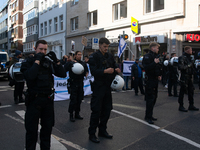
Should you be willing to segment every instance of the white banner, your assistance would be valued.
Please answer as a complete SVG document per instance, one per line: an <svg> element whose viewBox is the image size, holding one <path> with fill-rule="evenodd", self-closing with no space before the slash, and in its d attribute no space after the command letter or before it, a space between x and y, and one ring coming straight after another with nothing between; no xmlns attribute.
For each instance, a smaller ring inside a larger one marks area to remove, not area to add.
<svg viewBox="0 0 200 150"><path fill-rule="evenodd" d="M131 68L134 62L135 61L124 61L123 64L123 76L131 76Z"/></svg>
<svg viewBox="0 0 200 150"><path fill-rule="evenodd" d="M66 100L70 98L70 94L68 94L67 83L68 78L69 80L69 75L67 71L67 77L65 78L61 78L54 76L54 86L55 92L54 101L57 101ZM91 87L89 80L94 81L94 77L91 74L89 68L89 64L88 67L89 72L88 76L84 78L84 95L88 95L92 94Z"/></svg>

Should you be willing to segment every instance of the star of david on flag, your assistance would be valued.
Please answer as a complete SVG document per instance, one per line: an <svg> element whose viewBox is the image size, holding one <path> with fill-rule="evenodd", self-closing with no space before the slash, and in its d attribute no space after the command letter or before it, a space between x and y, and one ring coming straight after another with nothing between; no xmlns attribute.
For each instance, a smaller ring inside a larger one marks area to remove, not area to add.
<svg viewBox="0 0 200 150"><path fill-rule="evenodd" d="M121 36L120 39L118 49L118 57L120 58L123 52L126 48L127 44Z"/></svg>

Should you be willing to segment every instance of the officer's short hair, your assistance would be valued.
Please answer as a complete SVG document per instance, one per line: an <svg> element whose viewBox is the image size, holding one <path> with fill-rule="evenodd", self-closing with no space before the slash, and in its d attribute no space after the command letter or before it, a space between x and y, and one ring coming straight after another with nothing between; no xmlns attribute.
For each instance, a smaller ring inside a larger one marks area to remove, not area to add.
<svg viewBox="0 0 200 150"><path fill-rule="evenodd" d="M149 45L149 49L151 49L151 48L156 46L160 47L160 45L159 44L155 42L151 42Z"/></svg>
<svg viewBox="0 0 200 150"><path fill-rule="evenodd" d="M89 59L88 55L85 55L84 57Z"/></svg>
<svg viewBox="0 0 200 150"><path fill-rule="evenodd" d="M37 49L38 45L41 44L46 44L48 43L44 40L39 40L36 42L35 49Z"/></svg>
<svg viewBox="0 0 200 150"><path fill-rule="evenodd" d="M75 54L76 55L80 52L82 51L76 51Z"/></svg>
<svg viewBox="0 0 200 150"><path fill-rule="evenodd" d="M177 53L171 53L171 57L172 57Z"/></svg>
<svg viewBox="0 0 200 150"><path fill-rule="evenodd" d="M184 51L186 51L190 49L191 48L193 47L189 46L185 46L184 49Z"/></svg>
<svg viewBox="0 0 200 150"><path fill-rule="evenodd" d="M103 37L101 39L100 37L99 44L104 44L102 43L109 44L110 44L110 42L107 38Z"/></svg>

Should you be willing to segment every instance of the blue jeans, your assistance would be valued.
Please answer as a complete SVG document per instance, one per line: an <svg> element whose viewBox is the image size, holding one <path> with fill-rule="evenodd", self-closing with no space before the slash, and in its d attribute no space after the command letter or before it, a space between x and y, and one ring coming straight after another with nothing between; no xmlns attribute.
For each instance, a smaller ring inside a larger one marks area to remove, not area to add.
<svg viewBox="0 0 200 150"><path fill-rule="evenodd" d="M127 90L128 88L128 86L129 76L123 76L126 87ZM124 87L123 88L124 90Z"/></svg>

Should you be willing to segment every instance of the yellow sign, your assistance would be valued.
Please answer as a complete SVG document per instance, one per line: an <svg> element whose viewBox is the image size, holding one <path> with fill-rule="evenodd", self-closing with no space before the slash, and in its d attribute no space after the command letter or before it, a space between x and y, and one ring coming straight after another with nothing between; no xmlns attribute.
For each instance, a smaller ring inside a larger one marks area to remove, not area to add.
<svg viewBox="0 0 200 150"><path fill-rule="evenodd" d="M131 18L131 29L134 33L138 34L138 20L132 17Z"/></svg>

